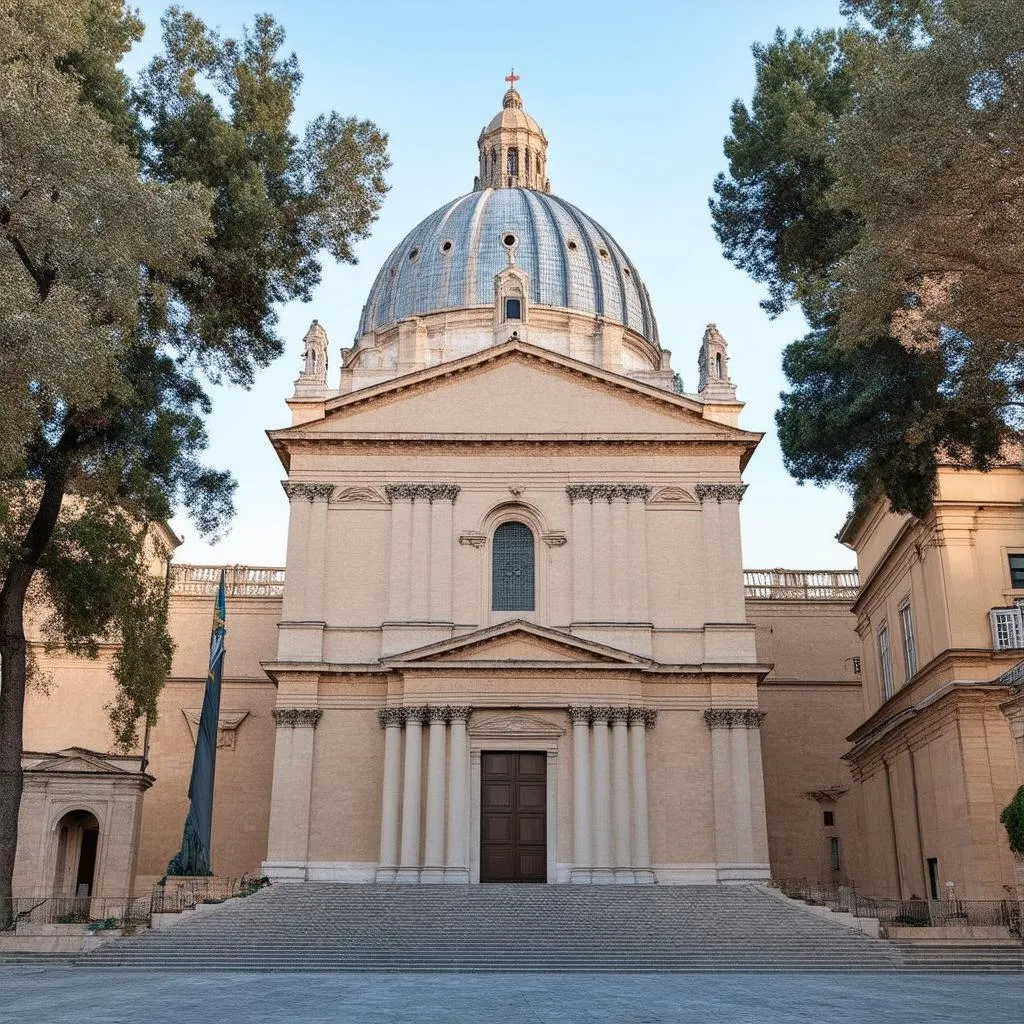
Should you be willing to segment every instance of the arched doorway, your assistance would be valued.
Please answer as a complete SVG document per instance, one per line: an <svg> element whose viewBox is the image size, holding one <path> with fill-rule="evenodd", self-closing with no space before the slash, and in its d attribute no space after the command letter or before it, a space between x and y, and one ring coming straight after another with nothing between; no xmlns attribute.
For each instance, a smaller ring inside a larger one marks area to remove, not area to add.
<svg viewBox="0 0 1024 1024"><path fill-rule="evenodd" d="M57 853L54 883L54 892L61 895L77 897L88 897L94 894L99 834L99 823L93 814L84 810L73 810L64 815L56 825L57 843Z"/></svg>

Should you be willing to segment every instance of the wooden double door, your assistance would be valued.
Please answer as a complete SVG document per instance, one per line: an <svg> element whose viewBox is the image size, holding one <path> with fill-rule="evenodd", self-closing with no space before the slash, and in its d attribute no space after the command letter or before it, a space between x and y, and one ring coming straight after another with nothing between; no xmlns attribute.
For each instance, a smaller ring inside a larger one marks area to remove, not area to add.
<svg viewBox="0 0 1024 1024"><path fill-rule="evenodd" d="M513 751L509 752L483 752L481 756L481 813L480 882L545 882L547 878L546 821L546 756L545 752Z"/></svg>

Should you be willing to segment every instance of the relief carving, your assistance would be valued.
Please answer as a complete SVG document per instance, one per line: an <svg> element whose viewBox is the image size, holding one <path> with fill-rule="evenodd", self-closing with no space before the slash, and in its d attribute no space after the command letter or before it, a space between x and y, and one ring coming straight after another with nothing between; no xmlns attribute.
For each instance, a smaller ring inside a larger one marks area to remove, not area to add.
<svg viewBox="0 0 1024 1024"><path fill-rule="evenodd" d="M651 487L641 484L571 484L566 486L566 491L571 503L578 501L592 501L596 499L603 499L609 501L616 499L646 501L651 493Z"/></svg>
<svg viewBox="0 0 1024 1024"><path fill-rule="evenodd" d="M649 501L649 505L674 504L697 504L696 500L691 493L680 487L670 486L666 486L655 491Z"/></svg>
<svg viewBox="0 0 1024 1024"><path fill-rule="evenodd" d="M363 487L354 486L341 489L334 498L335 502L343 503L358 502L384 503L384 498L378 491L371 487Z"/></svg>
<svg viewBox="0 0 1024 1024"><path fill-rule="evenodd" d="M329 501L335 489L335 485L328 483L312 483L283 481L282 485L289 500L304 499L311 502L316 501Z"/></svg>

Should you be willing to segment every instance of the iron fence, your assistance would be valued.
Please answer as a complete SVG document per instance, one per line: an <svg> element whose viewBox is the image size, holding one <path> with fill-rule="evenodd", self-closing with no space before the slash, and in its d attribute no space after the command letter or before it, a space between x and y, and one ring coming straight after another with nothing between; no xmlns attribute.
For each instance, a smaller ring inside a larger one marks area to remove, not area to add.
<svg viewBox="0 0 1024 1024"><path fill-rule="evenodd" d="M250 876L232 877L188 878L171 876L161 885L154 886L150 899L153 913L175 913L193 909L198 903L220 903L228 899L248 896L269 883L267 879Z"/></svg>
<svg viewBox="0 0 1024 1024"><path fill-rule="evenodd" d="M872 897L861 893L851 884L838 884L806 879L777 879L770 883L789 897L814 905L825 906L836 912L849 913L856 917L878 919L883 926L928 927L981 927L994 926L1007 928L1012 935L1022 937L1022 903L1016 900L913 899L895 899Z"/></svg>
<svg viewBox="0 0 1024 1024"><path fill-rule="evenodd" d="M97 931L132 926L149 925L151 917L151 897L147 894L140 896L107 896L99 897L59 895L16 897L0 901L0 931L14 931L19 923L30 923L35 925L84 924Z"/></svg>

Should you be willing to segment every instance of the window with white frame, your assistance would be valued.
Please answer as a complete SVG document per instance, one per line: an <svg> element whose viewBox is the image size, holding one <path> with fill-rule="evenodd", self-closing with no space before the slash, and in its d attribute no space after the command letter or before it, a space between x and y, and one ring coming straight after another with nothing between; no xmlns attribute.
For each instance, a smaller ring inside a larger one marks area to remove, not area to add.
<svg viewBox="0 0 1024 1024"><path fill-rule="evenodd" d="M917 656L911 609L909 599L899 605L899 616L902 648L906 675L907 681L917 672Z"/></svg>
<svg viewBox="0 0 1024 1024"><path fill-rule="evenodd" d="M1013 589L1024 589L1024 553L1012 553L1008 555L1011 587Z"/></svg>
<svg viewBox="0 0 1024 1024"><path fill-rule="evenodd" d="M877 636L882 692L882 700L887 700L894 694L894 683L891 645L888 626L885 621L878 627Z"/></svg>

